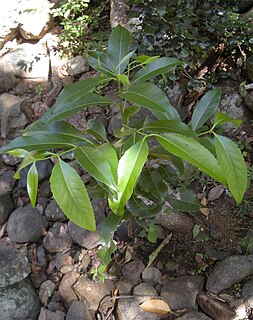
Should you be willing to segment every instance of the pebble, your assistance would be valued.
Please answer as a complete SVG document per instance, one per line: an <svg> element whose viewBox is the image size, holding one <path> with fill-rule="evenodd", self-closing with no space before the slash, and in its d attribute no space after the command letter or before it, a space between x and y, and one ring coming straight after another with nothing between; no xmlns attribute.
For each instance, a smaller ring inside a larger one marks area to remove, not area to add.
<svg viewBox="0 0 253 320"><path fill-rule="evenodd" d="M0 189L0 225L5 223L9 216L12 211L13 211L14 207L13 202L11 198L9 193L6 191Z"/></svg>
<svg viewBox="0 0 253 320"><path fill-rule="evenodd" d="M139 303L140 304L144 302L145 301L150 299L150 297L153 297L158 295L156 289L149 283L144 283L146 282L142 283L141 283L135 286L133 290L133 294L135 297L135 298Z"/></svg>
<svg viewBox="0 0 253 320"><path fill-rule="evenodd" d="M66 320L92 320L92 318L89 312L87 303L79 301L74 301L71 305L68 311L66 318Z"/></svg>
<svg viewBox="0 0 253 320"><path fill-rule="evenodd" d="M46 307L48 304L51 297L52 296L55 289L55 285L51 280L47 280L41 284L39 291L39 298L43 306Z"/></svg>
<svg viewBox="0 0 253 320"><path fill-rule="evenodd" d="M179 320L212 320L211 318L204 314L200 312L195 311L191 311L193 312L190 312L176 319Z"/></svg>
<svg viewBox="0 0 253 320"><path fill-rule="evenodd" d="M138 283L140 281L141 275L145 268L145 266L142 261L138 258L136 258L136 259L125 264L123 266L121 271L124 278L134 284Z"/></svg>
<svg viewBox="0 0 253 320"><path fill-rule="evenodd" d="M69 234L68 229L66 224L59 222L55 222L55 223L52 228L49 229L43 241L45 249L49 252L52 253L63 252L69 250L71 246L72 242L72 240Z"/></svg>
<svg viewBox="0 0 253 320"><path fill-rule="evenodd" d="M216 224L215 223L211 223L210 226L209 232L212 239L219 241L223 239L223 235L224 236L222 231L220 227Z"/></svg>
<svg viewBox="0 0 253 320"><path fill-rule="evenodd" d="M250 280L245 282L242 288L242 290L241 295L250 307L253 308L253 279Z"/></svg>
<svg viewBox="0 0 253 320"><path fill-rule="evenodd" d="M193 219L186 214L182 212L176 212L174 211L169 214L162 212L157 215L157 224L164 228L165 229L170 232L178 233L182 233L184 234L192 231L193 227L194 227L194 223Z"/></svg>
<svg viewBox="0 0 253 320"><path fill-rule="evenodd" d="M57 200L52 200L48 205L45 211L45 214L48 220L50 221L59 222L63 222L67 220L66 216L65 215L59 207L56 201Z"/></svg>
<svg viewBox="0 0 253 320"><path fill-rule="evenodd" d="M153 267L150 267L146 269L142 272L142 277L143 281L150 283L154 285L157 284L162 276L162 275L161 271L157 268Z"/></svg>
<svg viewBox="0 0 253 320"><path fill-rule="evenodd" d="M77 296L73 288L73 286L76 282L80 275L80 274L74 271L72 271L64 275L60 282L58 290L59 290L59 294L64 304L68 309L73 301L78 300Z"/></svg>
<svg viewBox="0 0 253 320"><path fill-rule="evenodd" d="M61 311L57 310L56 312L53 312L43 307L42 307L40 311L40 312L38 320L64 320L65 318L65 313Z"/></svg>

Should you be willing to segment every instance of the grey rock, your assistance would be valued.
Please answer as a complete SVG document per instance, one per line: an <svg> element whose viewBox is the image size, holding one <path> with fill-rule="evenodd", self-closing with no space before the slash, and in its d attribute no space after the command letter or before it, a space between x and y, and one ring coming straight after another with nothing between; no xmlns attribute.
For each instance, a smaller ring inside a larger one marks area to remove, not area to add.
<svg viewBox="0 0 253 320"><path fill-rule="evenodd" d="M7 233L11 240L20 243L32 242L36 242L42 235L47 227L48 223L45 217L40 214L37 210L28 205L29 206L18 208L12 212L7 223Z"/></svg>
<svg viewBox="0 0 253 320"><path fill-rule="evenodd" d="M124 278L131 282L135 284L139 282L142 273L145 268L145 266L142 261L138 258L136 258L136 259L127 263L123 265L122 270L122 274Z"/></svg>
<svg viewBox="0 0 253 320"><path fill-rule="evenodd" d="M7 164L9 166L15 166L21 162L22 160L22 158L13 156L8 154L4 154L3 153L2 158L3 163Z"/></svg>
<svg viewBox="0 0 253 320"><path fill-rule="evenodd" d="M46 179L50 177L53 167L53 165L51 161L49 160L42 160L36 162L36 166L38 173L38 178L39 182L41 182ZM28 166L26 167L20 171L20 174L19 187L23 188L26 187L27 183L27 175L30 168L30 166Z"/></svg>
<svg viewBox="0 0 253 320"><path fill-rule="evenodd" d="M0 93L7 92L15 87L16 83L16 78L13 71L6 67L7 66L1 65L0 66Z"/></svg>
<svg viewBox="0 0 253 320"><path fill-rule="evenodd" d="M217 294L224 290L241 281L247 277L253 274L253 255L249 255L245 256L231 256L226 258L217 265L211 273L207 281L206 287L208 291Z"/></svg>
<svg viewBox="0 0 253 320"><path fill-rule="evenodd" d="M253 279L250 280L245 282L242 288L241 296L242 296L248 305L252 308L253 308Z"/></svg>
<svg viewBox="0 0 253 320"><path fill-rule="evenodd" d="M224 236L222 231L220 227L216 224L215 223L211 223L210 225L210 229L209 230L211 238L218 241L221 240L222 240L223 236Z"/></svg>
<svg viewBox="0 0 253 320"><path fill-rule="evenodd" d="M44 198L51 198L52 194L50 186L50 182L47 180L44 181L40 184L39 191L40 196ZM50 220L49 218L48 220Z"/></svg>
<svg viewBox="0 0 253 320"><path fill-rule="evenodd" d="M121 114L120 113L116 113L118 114L113 115L110 120L108 124L108 129L107 129L109 134L114 135L114 131L120 129L122 126L121 118Z"/></svg>
<svg viewBox="0 0 253 320"><path fill-rule="evenodd" d="M162 287L160 296L168 303L171 309L175 311L180 309L184 309L187 311L197 311L196 299L197 295L201 292L203 285L203 278L199 276L182 276L174 279L170 280Z"/></svg>
<svg viewBox="0 0 253 320"><path fill-rule="evenodd" d="M142 272L142 277L143 281L153 284L157 284L162 276L162 275L161 271L157 268L153 267L150 267L146 269Z"/></svg>
<svg viewBox="0 0 253 320"><path fill-rule="evenodd" d="M135 298L139 303L140 304L149 299L154 297L158 295L156 289L149 283L144 283L146 282L142 283L141 283L135 286L133 290L133 294L135 297Z"/></svg>
<svg viewBox="0 0 253 320"><path fill-rule="evenodd" d="M100 302L106 295L110 294L111 290L115 287L113 281L109 280L105 280L104 282L91 280L89 279L85 276L81 276L74 285L73 288L79 299L79 300L83 301L87 301L91 310L97 310L99 306Z"/></svg>
<svg viewBox="0 0 253 320"><path fill-rule="evenodd" d="M62 252L66 251L71 247L72 241L66 224L60 222L56 222L53 226L53 227L48 230L47 234L43 240L44 246L48 252L54 253L58 252Z"/></svg>
<svg viewBox="0 0 253 320"><path fill-rule="evenodd" d="M48 205L45 211L45 214L48 220L51 221L65 221L67 220L65 215L59 207L56 201L54 200L52 200Z"/></svg>
<svg viewBox="0 0 253 320"><path fill-rule="evenodd" d="M165 229L170 232L181 233L186 233L191 232L194 226L194 222L193 219L186 214L182 212L172 212L168 214L164 212L162 212L157 215L157 224L164 228Z"/></svg>
<svg viewBox="0 0 253 320"><path fill-rule="evenodd" d="M123 280L121 280L117 282L116 287L119 291L119 295L129 295L132 289L132 284L127 281Z"/></svg>
<svg viewBox="0 0 253 320"><path fill-rule="evenodd" d="M0 320L25 320L23 319L38 320L38 315L40 311L40 304L36 294L30 282L26 279L10 286L4 288L0 288Z"/></svg>
<svg viewBox="0 0 253 320"><path fill-rule="evenodd" d="M39 291L39 298L43 306L47 306L49 302L49 300L53 294L53 293L55 289L55 285L51 280L47 280L41 284Z"/></svg>
<svg viewBox="0 0 253 320"><path fill-rule="evenodd" d="M84 301L85 302L78 301L74 301L71 305L68 311L66 318L66 320L92 320L92 318L89 312L87 303Z"/></svg>
<svg viewBox="0 0 253 320"><path fill-rule="evenodd" d="M0 47L4 47L3 46L7 41L12 40L14 39L18 32L18 28L19 24L18 19L19 15L19 11L21 0L13 0L15 1L10 1L5 4L4 9L5 10L2 10L0 26Z"/></svg>
<svg viewBox="0 0 253 320"><path fill-rule="evenodd" d="M40 311L39 317L38 320L64 320L65 318L65 313L59 310L58 310L55 312L53 312L43 307L42 307Z"/></svg>
<svg viewBox="0 0 253 320"><path fill-rule="evenodd" d="M227 303L222 301L219 299L208 293L202 293L198 295L197 300L198 304L205 313L209 315L212 319L233 320L237 319L236 318L236 313Z"/></svg>
<svg viewBox="0 0 253 320"><path fill-rule="evenodd" d="M178 271L179 265L173 258L169 257L166 262L165 265L166 271L170 273L172 273L176 271L177 269Z"/></svg>
<svg viewBox="0 0 253 320"><path fill-rule="evenodd" d="M43 282L47 280L47 277L44 271L40 270L39 272L32 272L29 277L30 277L30 279L34 287L34 288L38 289Z"/></svg>
<svg viewBox="0 0 253 320"><path fill-rule="evenodd" d="M154 313L146 312L141 309L138 302L134 299L119 299L116 310L116 319L119 320L160 320L161 318L160 316Z"/></svg>
<svg viewBox="0 0 253 320"><path fill-rule="evenodd" d="M78 300L77 296L73 288L73 287L80 275L78 272L72 271L63 276L59 285L59 294L64 304L68 309L73 301Z"/></svg>
<svg viewBox="0 0 253 320"><path fill-rule="evenodd" d="M12 189L14 185L15 181L15 179L13 177L15 173L13 170L1 170L0 173L0 190L8 191Z"/></svg>
<svg viewBox="0 0 253 320"><path fill-rule="evenodd" d="M78 55L76 56L68 62L67 67L67 71L69 75L73 77L74 76L79 75L89 70L89 65L87 59L80 55Z"/></svg>
<svg viewBox="0 0 253 320"><path fill-rule="evenodd" d="M113 0L109 3L111 3L110 12L110 23L112 28L116 27L119 24L123 26L126 26L128 21L128 16L127 16L129 9L129 7L125 4L124 0Z"/></svg>
<svg viewBox="0 0 253 320"><path fill-rule="evenodd" d="M37 257L37 262L38 266L42 267L42 268L47 266L48 262L47 255L45 248L42 246L38 246L36 251Z"/></svg>
<svg viewBox="0 0 253 320"><path fill-rule="evenodd" d="M220 261L226 258L227 257L232 255L233 253L234 252L230 251L219 250L207 244L206 243L203 247L205 255L211 258L214 258Z"/></svg>
<svg viewBox="0 0 253 320"><path fill-rule="evenodd" d="M4 191L0 189L0 225L4 223L8 218L14 207L13 202L8 192Z"/></svg>
<svg viewBox="0 0 253 320"><path fill-rule="evenodd" d="M22 280L27 277L30 273L30 269L27 257L27 250L25 246L18 246L12 242L8 242L3 238L0 242L0 287L6 287L14 284Z"/></svg>
<svg viewBox="0 0 253 320"><path fill-rule="evenodd" d="M197 312L194 311L190 312L176 319L179 320L213 320L210 318L206 315L200 312Z"/></svg>

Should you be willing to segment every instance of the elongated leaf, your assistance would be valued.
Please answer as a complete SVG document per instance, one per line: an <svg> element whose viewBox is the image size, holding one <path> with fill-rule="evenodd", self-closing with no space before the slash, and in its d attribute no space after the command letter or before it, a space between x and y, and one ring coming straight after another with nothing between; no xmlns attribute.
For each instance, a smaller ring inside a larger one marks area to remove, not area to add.
<svg viewBox="0 0 253 320"><path fill-rule="evenodd" d="M133 195L129 200L127 204L127 209L131 212L134 217L143 218L147 219L148 218L154 217L158 214L157 213L161 212L162 208L162 204L160 203L149 204L149 205L144 203L141 199L139 199Z"/></svg>
<svg viewBox="0 0 253 320"><path fill-rule="evenodd" d="M99 144L98 149L107 161L111 169L112 174L115 182L117 183L118 177L117 178L118 166L118 160L116 152L114 148L108 143L106 144L100 145Z"/></svg>
<svg viewBox="0 0 253 320"><path fill-rule="evenodd" d="M64 162L60 160L55 166L54 166L50 180L52 193L58 204L62 210L71 221L77 225L83 228L87 229L94 232L96 228L94 215L92 207L86 190L81 179L74 169Z"/></svg>
<svg viewBox="0 0 253 320"><path fill-rule="evenodd" d="M171 312L171 310L169 306L165 301L158 299L150 299L145 301L140 305L140 307L141 309L147 312L156 313L154 314L164 315Z"/></svg>
<svg viewBox="0 0 253 320"><path fill-rule="evenodd" d="M113 78L111 79L115 78L113 67L112 67L108 57L105 53L103 53L95 51L91 51L89 52L88 53L88 61L90 66L94 69L108 77Z"/></svg>
<svg viewBox="0 0 253 320"><path fill-rule="evenodd" d="M202 126L209 118L218 107L221 99L221 90L219 89L213 89L205 94L198 103L193 113L191 121L193 130L195 131L202 127Z"/></svg>
<svg viewBox="0 0 253 320"><path fill-rule="evenodd" d="M223 184L227 184L224 178L223 172L217 160L208 150L195 140L189 137L184 136L180 134L174 133L166 134L157 135L158 140L168 151L177 156L189 162L195 166L199 168L199 169Z"/></svg>
<svg viewBox="0 0 253 320"><path fill-rule="evenodd" d="M97 148L93 147L84 146L79 148L75 151L75 156L78 161L82 167L92 175L95 179L100 181L107 186L112 190L117 191L117 187L111 167L108 162L104 154Z"/></svg>
<svg viewBox="0 0 253 320"><path fill-rule="evenodd" d="M124 57L123 58L119 63L116 68L117 75L119 75L123 73L125 69L129 62L129 61L135 52L136 51L132 51L130 52ZM122 70L120 70L120 67L122 67Z"/></svg>
<svg viewBox="0 0 253 320"><path fill-rule="evenodd" d="M181 193L181 199L178 199L172 196L167 196L166 199L173 208L173 209L183 211L189 212L190 211L197 211L200 209L201 205L196 195L191 191L185 191Z"/></svg>
<svg viewBox="0 0 253 320"><path fill-rule="evenodd" d="M33 208L35 206L36 202L38 187L38 173L35 162L34 162L30 168L28 172L27 179L27 188L28 194Z"/></svg>
<svg viewBox="0 0 253 320"><path fill-rule="evenodd" d="M229 139L225 137L215 134L215 147L217 155L218 160L223 171L229 187L231 193L237 202L240 203L246 190L247 186L247 169L242 155L239 149L235 143Z"/></svg>
<svg viewBox="0 0 253 320"><path fill-rule="evenodd" d="M135 58L137 59L133 60L137 63L145 64L149 64L155 61L159 58L161 57L159 56L151 56L151 57L146 55L142 55Z"/></svg>
<svg viewBox="0 0 253 320"><path fill-rule="evenodd" d="M122 74L124 71L129 61L130 57L124 61L123 60L129 53L129 46L132 39L132 38L128 30L119 25L117 27L112 30L109 40L107 54L108 52L108 57L112 66L113 66L116 72L117 73Z"/></svg>
<svg viewBox="0 0 253 320"><path fill-rule="evenodd" d="M109 200L109 204L111 209L115 214L122 215L124 212L124 207L132 194L138 178L144 165L147 158L148 152L148 145L146 139L142 139L125 152L119 161L118 170L118 193L117 198Z"/></svg>
<svg viewBox="0 0 253 320"><path fill-rule="evenodd" d="M92 135L97 139L103 141L108 142L107 137L106 131L104 126L101 122L96 119L90 119L87 124L86 129L85 131Z"/></svg>
<svg viewBox="0 0 253 320"><path fill-rule="evenodd" d="M146 81L156 76L164 73L168 73L174 71L176 67L181 65L184 64L180 61L174 58L162 57L164 58L160 58L144 67L135 74L133 81L133 83L142 82Z"/></svg>
<svg viewBox="0 0 253 320"><path fill-rule="evenodd" d="M140 176L138 183L138 187L142 189L144 191L148 193L151 193L156 197L161 200L163 200L165 195L168 191L168 188L164 182L162 177L158 171L156 170L146 169L148 170L143 170Z"/></svg>
<svg viewBox="0 0 253 320"><path fill-rule="evenodd" d="M17 157L22 157L22 158L26 157L29 153L29 152L23 149L16 149L12 150L8 152L9 154L14 156Z"/></svg>
<svg viewBox="0 0 253 320"><path fill-rule="evenodd" d="M215 127L225 123L230 122L234 123L236 126L240 126L241 125L243 121L239 119L236 119L232 118L221 112L218 112L215 116L214 125Z"/></svg>
<svg viewBox="0 0 253 320"><path fill-rule="evenodd" d="M161 120L145 124L143 127L143 131L144 130L151 133L163 133L174 132L179 133L196 138L197 138L197 134L192 130L184 123L179 119L174 119L176 120Z"/></svg>
<svg viewBox="0 0 253 320"><path fill-rule="evenodd" d="M109 99L94 93L88 93L82 96L81 96L75 100L70 102L68 102L59 108L59 105L56 106L53 111L47 119L45 123L49 123L54 121L63 120L69 117L88 106L93 105L106 105L111 104L114 102L110 100Z"/></svg>
<svg viewBox="0 0 253 320"><path fill-rule="evenodd" d="M163 91L155 85L151 83L139 83L130 86L127 91L122 94L123 98L146 108L152 112L159 120L172 119L180 119L179 115L175 108L173 107Z"/></svg>
<svg viewBox="0 0 253 320"><path fill-rule="evenodd" d="M109 244L97 250L97 254L100 259L102 263L102 265L107 265L109 264L111 260L111 256L115 251L117 248L117 247L114 241L111 241Z"/></svg>

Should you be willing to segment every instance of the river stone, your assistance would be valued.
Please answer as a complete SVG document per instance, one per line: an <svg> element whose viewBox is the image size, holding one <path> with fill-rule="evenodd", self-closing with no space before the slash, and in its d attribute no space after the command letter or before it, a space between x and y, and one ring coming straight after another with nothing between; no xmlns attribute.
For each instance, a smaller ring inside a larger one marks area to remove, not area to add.
<svg viewBox="0 0 253 320"><path fill-rule="evenodd" d="M215 267L208 278L206 286L207 291L217 294L224 290L229 288L233 285L240 282L247 277L253 274L253 255L247 255L245 256L231 256L226 258L220 262L220 264Z"/></svg>
<svg viewBox="0 0 253 320"><path fill-rule="evenodd" d="M59 285L59 294L64 304L67 308L69 308L72 302L76 300L78 300L77 296L74 291L73 286L76 282L80 275L79 273L75 271L71 271L63 276Z"/></svg>
<svg viewBox="0 0 253 320"><path fill-rule="evenodd" d="M142 277L143 281L150 283L154 285L158 283L162 276L162 275L161 271L157 268L153 267L150 267L146 269L142 272Z"/></svg>
<svg viewBox="0 0 253 320"><path fill-rule="evenodd" d="M133 290L133 294L135 297L135 298L139 303L140 304L147 300L148 300L153 297L158 295L156 289L149 283L144 283L146 282L142 283L141 283L135 286Z"/></svg>
<svg viewBox="0 0 253 320"><path fill-rule="evenodd" d="M6 92L14 88L16 84L16 78L12 70L11 70L5 66L4 65L0 65L0 93Z"/></svg>
<svg viewBox="0 0 253 320"><path fill-rule="evenodd" d="M97 310L99 306L100 302L105 296L109 295L114 287L114 285L113 281L109 280L105 280L104 282L91 280L89 279L85 276L81 276L74 285L73 288L75 292L81 301L87 301L91 310Z"/></svg>
<svg viewBox="0 0 253 320"><path fill-rule="evenodd" d="M89 312L87 303L84 301L85 302L78 301L74 301L71 305L68 311L66 318L66 320L92 320L92 318Z"/></svg>
<svg viewBox="0 0 253 320"><path fill-rule="evenodd" d="M56 222L53 226L53 227L48 230L47 234L43 240L44 246L48 252L53 253L62 252L66 251L71 248L72 241L71 237L70 237L68 229L66 224L60 222Z"/></svg>
<svg viewBox="0 0 253 320"><path fill-rule="evenodd" d="M4 288L0 288L0 320L22 320L26 319L33 320L38 320L38 315L40 311L40 303L36 294L29 280L26 279L10 286Z"/></svg>
<svg viewBox="0 0 253 320"><path fill-rule="evenodd" d="M11 240L20 243L32 242L36 242L42 235L47 227L48 223L45 217L41 215L37 209L31 207L31 205L27 205L26 207L17 208L16 210L12 212L7 223L7 233Z"/></svg>
<svg viewBox="0 0 253 320"><path fill-rule="evenodd" d="M253 279L250 280L244 283L244 286L243 284L241 295L250 307L253 308Z"/></svg>
<svg viewBox="0 0 253 320"><path fill-rule="evenodd" d="M144 269L145 269L145 265L143 263L139 258L135 258L134 260L127 263L123 265L122 270L121 269L123 277L134 284L138 283L140 281L141 275Z"/></svg>
<svg viewBox="0 0 253 320"><path fill-rule="evenodd" d="M5 223L5 222L8 218L14 207L12 200L8 192L0 189L0 225Z"/></svg>
<svg viewBox="0 0 253 320"><path fill-rule="evenodd" d="M119 320L161 320L160 316L154 313L148 312L143 311L140 307L138 301L132 298L130 299L119 299L116 309L116 319Z"/></svg>
<svg viewBox="0 0 253 320"><path fill-rule="evenodd" d="M47 280L41 284L39 291L39 298L43 306L47 306L49 301L49 300L53 294L53 293L55 289L55 285L51 280Z"/></svg>
<svg viewBox="0 0 253 320"><path fill-rule="evenodd" d="M0 190L7 191L11 190L13 188L15 181L15 179L13 177L15 173L13 170L6 170L4 169L0 171Z"/></svg>
<svg viewBox="0 0 253 320"><path fill-rule="evenodd" d="M0 242L0 288L12 285L22 280L27 277L30 273L30 269L27 257L27 251L26 246L18 246L12 242L8 242L3 238ZM0 315L1 317L1 312Z"/></svg>
<svg viewBox="0 0 253 320"><path fill-rule="evenodd" d="M162 212L157 215L157 224L164 228L165 229L170 232L181 233L186 233L191 232L194 226L194 222L193 219L186 214L182 212L177 212L173 211L175 212L170 212L169 214Z"/></svg>
<svg viewBox="0 0 253 320"><path fill-rule="evenodd" d="M206 315L200 312L195 311L191 311L193 312L190 312L176 319L179 320L213 320L210 318Z"/></svg>
<svg viewBox="0 0 253 320"><path fill-rule="evenodd" d="M72 77L76 76L88 71L89 69L89 65L87 59L80 55L78 55L76 56L68 62L67 66L67 70L68 74ZM100 110L101 112L101 107Z"/></svg>
<svg viewBox="0 0 253 320"><path fill-rule="evenodd" d="M65 318L65 313L61 312L63 311L58 310L55 312L53 312L43 307L42 307L40 311L40 312L38 320L64 320Z"/></svg>
<svg viewBox="0 0 253 320"><path fill-rule="evenodd" d="M48 220L51 221L62 221L62 222L67 220L67 219L65 215L59 207L56 201L57 200L52 200L48 205L45 211L45 214Z"/></svg>
<svg viewBox="0 0 253 320"><path fill-rule="evenodd" d="M199 276L183 276L170 280L162 287L160 296L167 302L172 310L184 309L187 311L197 311L196 297L201 291L203 287L203 278Z"/></svg>

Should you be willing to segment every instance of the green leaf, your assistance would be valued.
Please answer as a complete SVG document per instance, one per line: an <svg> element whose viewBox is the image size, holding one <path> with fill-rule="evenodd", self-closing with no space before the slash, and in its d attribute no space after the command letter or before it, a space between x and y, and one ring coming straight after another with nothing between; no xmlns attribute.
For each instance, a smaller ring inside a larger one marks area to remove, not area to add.
<svg viewBox="0 0 253 320"><path fill-rule="evenodd" d="M239 119L234 119L221 112L218 112L215 117L214 124L213 126L216 127L220 125L225 123L230 122L234 123L236 126L240 126L241 125L243 121Z"/></svg>
<svg viewBox="0 0 253 320"><path fill-rule="evenodd" d="M87 125L85 131L92 135L97 139L106 142L108 142L107 138L107 134L105 128L101 122L96 119L90 119L87 123Z"/></svg>
<svg viewBox="0 0 253 320"><path fill-rule="evenodd" d="M139 83L130 86L127 91L122 94L123 98L148 109L160 120L180 119L179 115L175 108L173 107L163 91L155 85L151 83Z"/></svg>
<svg viewBox="0 0 253 320"><path fill-rule="evenodd" d="M109 264L111 260L111 255L115 252L117 248L117 247L113 240L112 242L104 247L101 248L97 250L97 254L101 261L104 266L105 264L105 266ZM101 271L103 270L103 272L106 268L103 269L98 271L102 272Z"/></svg>
<svg viewBox="0 0 253 320"><path fill-rule="evenodd" d="M176 67L181 65L184 64L180 61L174 58L162 57L164 58L160 58L153 62L149 64L145 67L138 71L135 75L133 81L133 83L142 82L149 80L154 77L163 73L168 73L174 71Z"/></svg>
<svg viewBox="0 0 253 320"><path fill-rule="evenodd" d="M143 218L147 219L148 218L154 217L162 210L162 206L161 202L159 202L151 204L147 204L145 203L140 199L133 195L129 200L127 204L127 208L131 213L134 217Z"/></svg>
<svg viewBox="0 0 253 320"><path fill-rule="evenodd" d="M149 226L148 230L148 234L147 236L148 240L152 243L156 243L157 241L157 227L153 225L152 225L150 226Z"/></svg>
<svg viewBox="0 0 253 320"><path fill-rule="evenodd" d="M119 25L117 27L112 30L109 40L108 44L108 48L107 52L109 60L111 64L114 68L117 74L122 74L124 71L128 63L130 58L129 53L129 46L132 39L132 38L128 30ZM124 61L123 60L128 54L129 58Z"/></svg>
<svg viewBox="0 0 253 320"><path fill-rule="evenodd" d="M129 84L129 79L127 75L123 74L119 74L118 73L117 78L124 86L128 86Z"/></svg>
<svg viewBox="0 0 253 320"><path fill-rule="evenodd" d="M83 146L75 150L75 157L82 167L93 176L96 180L100 181L114 191L117 191L117 187L116 182L114 179L114 175L111 167L107 160L106 155L101 152L99 148L86 146Z"/></svg>
<svg viewBox="0 0 253 320"><path fill-rule="evenodd" d="M28 172L27 179L27 188L28 194L33 208L34 207L35 207L37 195L38 187L38 173L35 162L34 162L30 168Z"/></svg>
<svg viewBox="0 0 253 320"><path fill-rule="evenodd" d="M141 172L147 158L148 152L148 145L145 138L135 144L130 148L124 154L119 161L118 168L118 190L117 198L109 199L109 204L111 209L115 214L122 215L124 212L124 207L132 194L138 178Z"/></svg>
<svg viewBox="0 0 253 320"><path fill-rule="evenodd" d="M213 89L205 94L200 100L197 105L193 113L191 121L192 125L192 129L195 131L202 127L202 126L209 118L218 107L221 99L221 89Z"/></svg>
<svg viewBox="0 0 253 320"><path fill-rule="evenodd" d="M99 144L98 149L107 161L111 169L112 174L115 182L117 183L117 179L118 179L117 175L118 169L118 158L115 150L111 144L107 143L107 144L100 145Z"/></svg>
<svg viewBox="0 0 253 320"><path fill-rule="evenodd" d="M8 152L10 155L17 157L23 157L23 158L27 156L29 153L29 152L23 149L17 149L19 148L12 150Z"/></svg>
<svg viewBox="0 0 253 320"><path fill-rule="evenodd" d="M124 69L123 71L124 71L126 67L129 63L130 58L132 57L135 52L136 51L132 51L128 53L120 62L116 68L117 71L119 71L119 69L122 65ZM121 73L117 72L117 79L118 77L120 74Z"/></svg>
<svg viewBox="0 0 253 320"><path fill-rule="evenodd" d="M195 239L197 237L201 230L201 227L199 225L195 224L192 231L193 233L193 239Z"/></svg>
<svg viewBox="0 0 253 320"><path fill-rule="evenodd" d="M161 57L159 56L151 56L151 57L146 55L142 55L137 57L136 58L134 61L134 62L139 63L145 65L149 64L155 61L159 58Z"/></svg>
<svg viewBox="0 0 253 320"><path fill-rule="evenodd" d="M184 123L179 119L174 119L176 120L161 120L145 124L142 128L144 130L150 133L163 133L174 132L179 133L196 138L197 138L197 134L192 130Z"/></svg>
<svg viewBox="0 0 253 320"><path fill-rule="evenodd" d="M156 170L146 169L148 170L143 170L141 174L138 182L138 186L144 191L147 193L151 193L156 197L161 200L163 200L165 195L168 191L168 188L164 182L162 177L158 171Z"/></svg>
<svg viewBox="0 0 253 320"><path fill-rule="evenodd" d="M105 75L105 76L110 78L113 79L115 78L115 75L112 67L109 60L108 56L104 53L99 52L95 51L89 51L88 54L88 60L89 64L92 68Z"/></svg>
<svg viewBox="0 0 253 320"><path fill-rule="evenodd" d="M196 195L191 191L187 190L188 191L183 191L180 196L181 196L181 199L178 199L172 196L167 196L166 199L173 208L174 209L176 210L189 212L190 211L197 211L200 209L201 205Z"/></svg>
<svg viewBox="0 0 253 320"><path fill-rule="evenodd" d="M223 171L224 176L226 179L231 193L235 199L237 203L240 203L247 188L247 170L245 162L243 157L239 149L235 143L229 139L225 137L215 134L215 147L217 155L218 160Z"/></svg>
<svg viewBox="0 0 253 320"><path fill-rule="evenodd" d="M214 156L204 147L200 143L193 139L176 133L172 133L168 134L162 134L157 136L158 141L170 152L178 157L189 162L207 174L223 184L226 184L224 177L223 172L218 162Z"/></svg>
<svg viewBox="0 0 253 320"><path fill-rule="evenodd" d="M59 159L58 163L54 167L50 178L51 188L53 195L61 209L72 222L81 227L87 229L91 231L95 231L96 227L94 215L92 207L86 190L81 179L74 169L63 161Z"/></svg>

